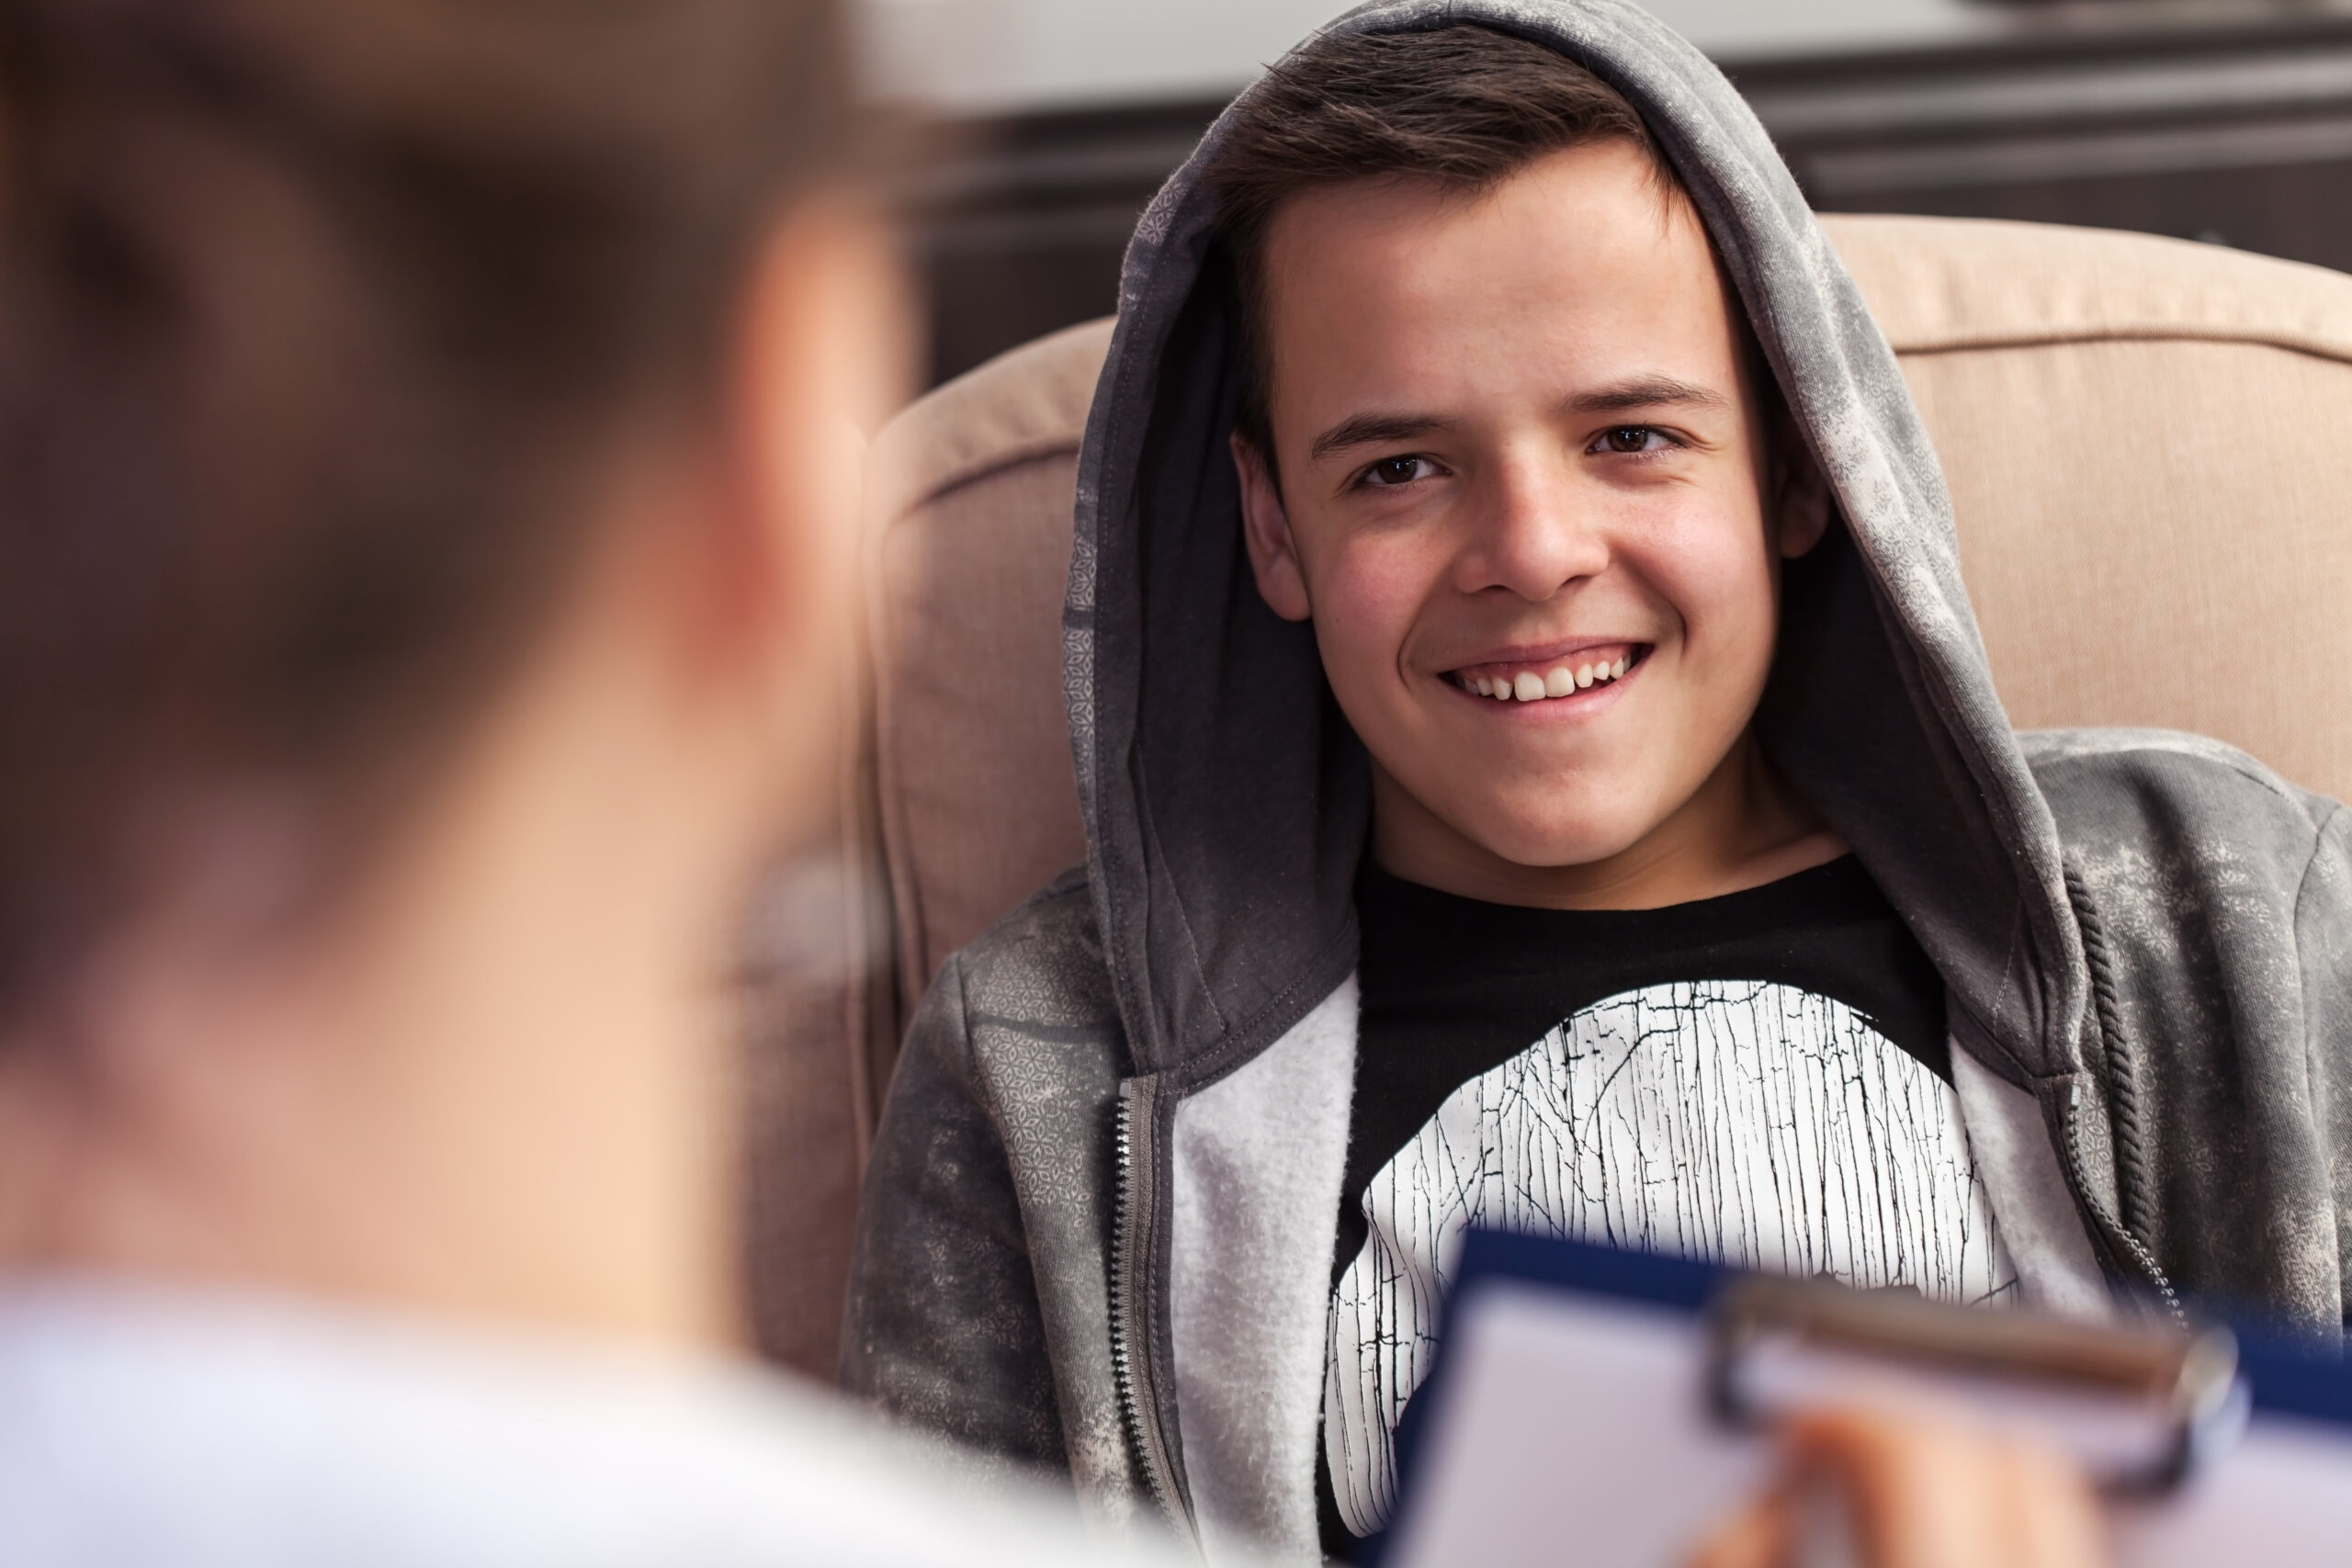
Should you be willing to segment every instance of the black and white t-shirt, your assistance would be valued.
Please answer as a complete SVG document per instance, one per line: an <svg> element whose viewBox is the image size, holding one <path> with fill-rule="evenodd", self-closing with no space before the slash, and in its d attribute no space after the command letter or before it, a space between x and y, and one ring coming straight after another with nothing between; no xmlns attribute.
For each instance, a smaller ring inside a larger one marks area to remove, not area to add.
<svg viewBox="0 0 2352 1568"><path fill-rule="evenodd" d="M1393 1431L1427 1370L1447 1273L1473 1224L1724 1260L1743 1267L1871 1286L1909 1285L1938 1300L1985 1303L2016 1288L1963 1138L1951 1079L1941 980L1869 875L1849 857L1752 890L1670 908L1638 911L1560 911L1484 904L1407 883L1368 865L1360 884L1362 1010L1356 1087L1331 1297L1324 1420L1324 1532L1329 1551L1385 1526L1394 1505Z"/></svg>

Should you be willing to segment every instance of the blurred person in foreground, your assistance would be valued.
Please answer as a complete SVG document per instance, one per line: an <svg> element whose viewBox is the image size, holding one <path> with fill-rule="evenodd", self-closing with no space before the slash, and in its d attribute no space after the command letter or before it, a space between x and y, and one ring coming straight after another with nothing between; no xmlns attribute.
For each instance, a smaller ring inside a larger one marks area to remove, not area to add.
<svg viewBox="0 0 2352 1568"><path fill-rule="evenodd" d="M735 919L757 876L820 812L859 456L847 422L883 412L898 389L894 268L842 174L851 115L839 6L814 0L5 0L0 8L0 1563L1051 1562L1079 1556L1068 1521L945 1485L919 1454L751 1367L740 1349L726 976Z"/></svg>

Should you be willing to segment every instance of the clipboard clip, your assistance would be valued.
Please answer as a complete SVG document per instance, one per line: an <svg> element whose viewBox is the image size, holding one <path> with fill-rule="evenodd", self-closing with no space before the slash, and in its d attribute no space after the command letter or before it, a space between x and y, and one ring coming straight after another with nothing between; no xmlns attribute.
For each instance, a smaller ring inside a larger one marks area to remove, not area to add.
<svg viewBox="0 0 2352 1568"><path fill-rule="evenodd" d="M2243 1427L2248 1405L2233 1336L2219 1326L2194 1332L2146 1325L2089 1325L2028 1312L1964 1307L1928 1301L1910 1290L1863 1291L1827 1281L1743 1275L1719 1291L1707 1310L1706 1398L1716 1418L1736 1428L1756 1430L1808 1404L1893 1396L1975 1408L1997 1420L2033 1425L2078 1455L2096 1484L2111 1495L2156 1495L2176 1488Z"/></svg>

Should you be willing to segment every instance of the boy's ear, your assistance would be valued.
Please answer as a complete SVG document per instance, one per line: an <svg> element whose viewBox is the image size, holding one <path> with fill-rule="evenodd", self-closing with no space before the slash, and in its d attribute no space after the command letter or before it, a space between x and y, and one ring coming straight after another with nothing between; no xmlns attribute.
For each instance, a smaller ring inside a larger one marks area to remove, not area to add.
<svg viewBox="0 0 2352 1568"><path fill-rule="evenodd" d="M1277 615L1294 622L1308 620L1311 611L1305 577L1282 498L1265 457L1237 431L1228 439L1238 479L1245 542L1261 598Z"/></svg>
<svg viewBox="0 0 2352 1568"><path fill-rule="evenodd" d="M1784 431L1779 445L1781 456L1775 465L1775 513L1778 545L1782 558L1792 559L1804 556L1818 545L1826 533L1831 504L1828 480L1804 438L1792 427Z"/></svg>

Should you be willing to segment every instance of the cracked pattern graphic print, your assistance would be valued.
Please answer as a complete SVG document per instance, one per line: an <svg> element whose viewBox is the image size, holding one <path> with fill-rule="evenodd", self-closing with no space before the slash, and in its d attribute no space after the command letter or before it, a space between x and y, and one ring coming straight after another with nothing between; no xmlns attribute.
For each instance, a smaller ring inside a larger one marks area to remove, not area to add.
<svg viewBox="0 0 2352 1568"><path fill-rule="evenodd" d="M1462 1085L1368 1184L1362 1201L1370 1234L1332 1293L1327 1360L1324 1438L1335 1497L1348 1527L1361 1537L1385 1527L1395 1506L1394 1430L1434 1350L1438 1309L1464 1230L1473 1224L1715 1259L1765 1272L1832 1278L1860 1286L1911 1285L1933 1299L1981 1303L2013 1292L2015 1280L1971 1163L1951 1088L1842 1002L1788 986L1756 981L1658 984L1587 1007L1495 1069Z"/></svg>

